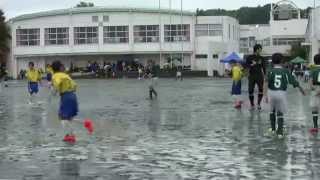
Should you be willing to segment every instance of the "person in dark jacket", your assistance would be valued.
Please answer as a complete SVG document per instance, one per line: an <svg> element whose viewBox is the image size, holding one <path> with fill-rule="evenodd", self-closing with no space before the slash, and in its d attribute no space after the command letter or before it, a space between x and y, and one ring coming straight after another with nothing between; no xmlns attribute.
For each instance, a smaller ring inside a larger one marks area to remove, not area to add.
<svg viewBox="0 0 320 180"><path fill-rule="evenodd" d="M251 55L247 58L246 63L248 70L249 74L248 79L248 89L250 102L251 106L251 110L255 110L254 95L254 89L257 84L258 87L258 91L259 89L258 95L258 99L257 103L258 107L257 106L258 110L261 110L261 102L263 97L264 79L266 72L266 63L264 59L261 55L262 50L262 46L260 44L256 44L254 47L254 54Z"/></svg>

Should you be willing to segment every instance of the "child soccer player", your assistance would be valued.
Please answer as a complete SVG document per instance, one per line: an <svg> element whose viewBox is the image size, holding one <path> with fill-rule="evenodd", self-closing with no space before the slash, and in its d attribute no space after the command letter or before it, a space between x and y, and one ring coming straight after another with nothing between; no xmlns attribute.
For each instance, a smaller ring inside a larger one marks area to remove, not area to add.
<svg viewBox="0 0 320 180"><path fill-rule="evenodd" d="M38 93L39 89L39 83L41 79L41 75L39 71L35 68L34 69L34 64L33 62L29 62L29 69L27 71L26 76L28 80L28 91L30 95L29 104L33 103L32 102L32 97Z"/></svg>
<svg viewBox="0 0 320 180"><path fill-rule="evenodd" d="M279 138L283 138L283 128L284 120L283 116L287 109L287 100L286 93L288 85L292 83L293 87L298 87L301 93L304 95L304 90L300 86L298 82L289 71L281 66L283 58L282 54L278 53L274 53L272 56L273 69L272 67L267 74L267 79L265 83L265 95L269 94L270 108L270 119L271 127L270 131L277 134ZM276 130L276 120L278 126Z"/></svg>
<svg viewBox="0 0 320 180"><path fill-rule="evenodd" d="M142 79L143 71L141 66L139 64L138 71L138 79L141 80Z"/></svg>
<svg viewBox="0 0 320 180"><path fill-rule="evenodd" d="M315 133L318 132L318 121L320 102L320 54L318 54L314 56L314 60L315 68L314 66L311 70L310 77L311 77L309 81L311 92L310 105L312 109L313 118L313 122L314 128L310 129L310 131Z"/></svg>
<svg viewBox="0 0 320 180"><path fill-rule="evenodd" d="M78 113L78 104L76 94L75 94L77 86L75 82L71 79L69 75L64 72L64 67L61 63L60 61L56 61L52 63L52 68L54 73L52 79L52 83L55 90L59 93L61 98L60 100L59 117L61 121L63 128L67 130L67 134L65 136L63 140L66 142L74 143L76 140L75 136L72 129L71 123L73 119Z"/></svg>
<svg viewBox="0 0 320 180"><path fill-rule="evenodd" d="M153 94L154 94L156 98L158 95L155 89L157 78L158 80L157 73L157 68L153 61L150 61L150 62L149 66L147 70L147 74L150 80L149 89L149 95L150 99L153 99Z"/></svg>
<svg viewBox="0 0 320 180"><path fill-rule="evenodd" d="M182 73L182 67L180 66L178 66L176 74L176 80L179 80L179 78L181 82L183 80Z"/></svg>
<svg viewBox="0 0 320 180"><path fill-rule="evenodd" d="M232 79L233 81L231 94L235 97L235 101L234 106L235 108L240 109L242 105L241 96L241 86L242 70L241 66L234 60L232 60L230 61L231 69L231 73Z"/></svg>
<svg viewBox="0 0 320 180"><path fill-rule="evenodd" d="M49 89L51 87L52 75L53 77L53 72L52 68L50 64L47 64L46 69L46 79L48 82Z"/></svg>

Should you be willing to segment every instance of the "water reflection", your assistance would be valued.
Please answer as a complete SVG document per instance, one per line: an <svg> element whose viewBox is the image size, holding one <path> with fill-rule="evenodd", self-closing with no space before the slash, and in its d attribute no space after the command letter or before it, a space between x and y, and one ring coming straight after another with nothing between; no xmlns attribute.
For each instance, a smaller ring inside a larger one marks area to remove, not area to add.
<svg viewBox="0 0 320 180"><path fill-rule="evenodd" d="M75 160L62 160L60 163L60 172L61 180L78 180L80 175L80 162Z"/></svg>
<svg viewBox="0 0 320 180"><path fill-rule="evenodd" d="M4 110L0 114L0 167L5 166L7 162L14 162L13 166L25 168L22 163L31 164L41 167L38 173L34 173L24 176L28 178L37 178L52 177L52 179L82 179L107 176L111 179L313 179L318 179L320 162L319 145L319 137L310 137L306 129L309 117L303 113L301 107L296 111L294 104L302 103L292 98L290 117L298 116L303 118L297 119L286 119L287 136L282 140L265 135L269 125L268 112L250 112L245 108L241 111L234 110L231 106L231 97L226 91L230 84L225 80L188 80L175 84L168 80L159 80L159 99L150 101L145 99L147 94L134 92L145 92L145 88L134 80L126 79L120 81L111 81L77 80L80 87L78 94L80 103L80 111L79 119L90 118L95 121L95 132L91 142L82 126L78 124L76 128L78 141L77 145L69 146L61 141L63 135L55 135L61 128L57 117L58 97L40 107L31 107L26 104L26 91L24 87L9 88L0 95L0 108ZM40 101L47 102L48 95L43 91L40 95ZM2 171L0 174L9 174L5 177L12 177L9 171ZM91 93L98 88L97 94ZM21 177L25 174L17 172ZM293 92L288 92L294 96Z"/></svg>
<svg viewBox="0 0 320 180"><path fill-rule="evenodd" d="M152 135L152 136L156 136L160 127L161 121L161 111L159 105L159 101L157 100L153 100L151 101L150 102L150 111L148 112L147 123L149 130Z"/></svg>

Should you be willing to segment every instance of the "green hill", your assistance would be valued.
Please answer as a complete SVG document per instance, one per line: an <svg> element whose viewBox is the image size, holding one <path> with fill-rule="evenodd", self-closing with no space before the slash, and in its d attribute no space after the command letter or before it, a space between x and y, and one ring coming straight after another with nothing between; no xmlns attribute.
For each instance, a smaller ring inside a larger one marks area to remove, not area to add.
<svg viewBox="0 0 320 180"><path fill-rule="evenodd" d="M242 7L239 9L235 10L215 9L206 9L208 10L197 9L197 15L202 16L230 16L235 18L238 19L240 24L267 24L269 23L270 15L270 8L271 10L270 4L267 4L263 6L251 7ZM306 18L307 18L308 14L309 8L306 9L302 9L301 12L301 17Z"/></svg>

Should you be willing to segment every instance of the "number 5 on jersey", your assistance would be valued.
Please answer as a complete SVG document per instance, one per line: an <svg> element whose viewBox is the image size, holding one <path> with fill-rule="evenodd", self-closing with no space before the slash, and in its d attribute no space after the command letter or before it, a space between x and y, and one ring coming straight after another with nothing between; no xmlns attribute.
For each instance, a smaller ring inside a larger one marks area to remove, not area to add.
<svg viewBox="0 0 320 180"><path fill-rule="evenodd" d="M281 86L282 75L275 75L275 79L274 84L275 88L280 88Z"/></svg>

